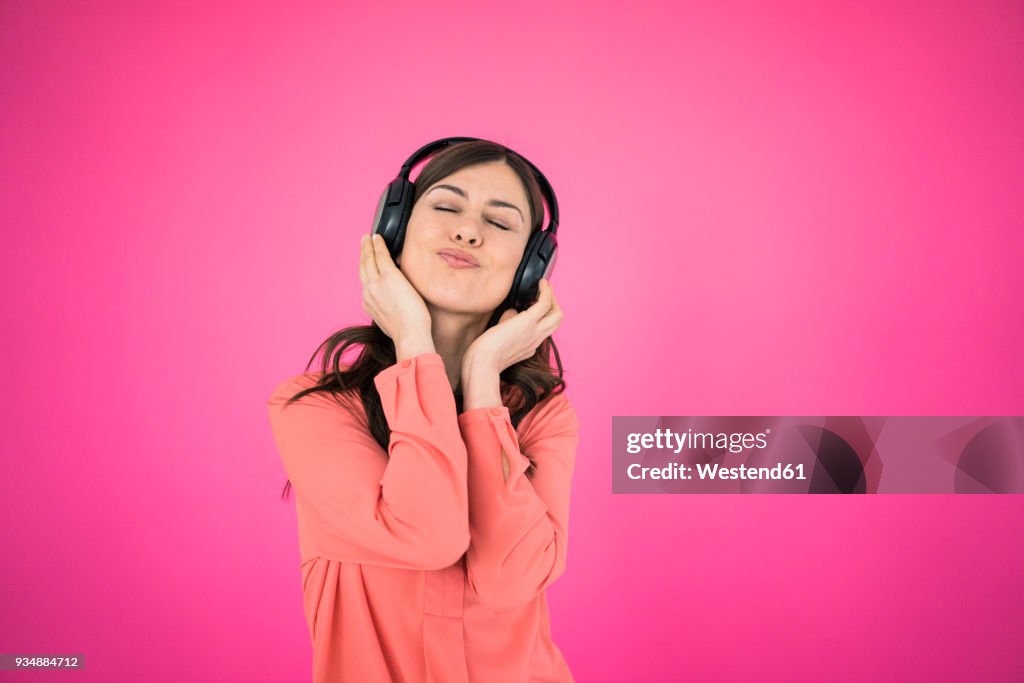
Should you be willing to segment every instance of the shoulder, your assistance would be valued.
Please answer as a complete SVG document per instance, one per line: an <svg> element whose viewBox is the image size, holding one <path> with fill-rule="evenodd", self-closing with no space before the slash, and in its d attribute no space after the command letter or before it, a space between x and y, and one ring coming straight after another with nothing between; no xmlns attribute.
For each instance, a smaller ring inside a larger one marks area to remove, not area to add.
<svg viewBox="0 0 1024 683"><path fill-rule="evenodd" d="M522 438L527 441L537 438L544 438L554 436L567 436L579 434L579 423L574 407L565 392L561 391L548 397L536 405L522 420L517 430Z"/></svg>
<svg viewBox="0 0 1024 683"><path fill-rule="evenodd" d="M323 376L322 372L316 371L290 376L278 382L271 391L267 400L268 405L272 407L283 408L289 405L303 404L309 406L316 406L335 410L343 409L357 412L361 412L355 404L362 404L348 395L338 395L328 390L309 392L288 405L289 400L297 394L303 391L318 386Z"/></svg>
<svg viewBox="0 0 1024 683"><path fill-rule="evenodd" d="M271 391L267 402L274 403L283 403L300 391L315 386L318 382L320 378L320 373L304 373L302 374L290 376L282 380L278 381Z"/></svg>

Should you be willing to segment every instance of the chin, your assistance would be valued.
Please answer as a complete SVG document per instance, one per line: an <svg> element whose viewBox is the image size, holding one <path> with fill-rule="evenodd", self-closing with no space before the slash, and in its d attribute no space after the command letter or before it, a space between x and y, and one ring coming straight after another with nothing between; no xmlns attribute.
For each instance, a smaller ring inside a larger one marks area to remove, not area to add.
<svg viewBox="0 0 1024 683"><path fill-rule="evenodd" d="M423 299L435 308L454 313L483 315L492 313L504 299L500 291L488 293L481 290L480 284L494 285L493 275L489 274L482 280L474 277L466 278L455 278L447 277L448 273L425 272L423 288L415 285L421 281L418 273L407 273L406 276L421 295ZM506 291L511 287L511 276Z"/></svg>
<svg viewBox="0 0 1024 683"><path fill-rule="evenodd" d="M501 302L496 302L488 308L487 305L481 303L477 297L471 297L472 293L464 288L454 289L434 288L425 293L423 298L433 307L450 313L479 315L490 314Z"/></svg>
<svg viewBox="0 0 1024 683"><path fill-rule="evenodd" d="M460 298L446 297L434 297L429 300L433 307L450 313L459 314L468 314L479 315L490 311L481 309L481 307L467 302L465 297Z"/></svg>

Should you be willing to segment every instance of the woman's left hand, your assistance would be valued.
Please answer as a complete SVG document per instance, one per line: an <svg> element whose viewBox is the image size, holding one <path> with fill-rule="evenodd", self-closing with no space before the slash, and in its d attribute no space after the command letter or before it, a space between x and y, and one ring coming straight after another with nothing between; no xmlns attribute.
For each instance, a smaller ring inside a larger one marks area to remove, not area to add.
<svg viewBox="0 0 1024 683"><path fill-rule="evenodd" d="M469 362L485 364L496 369L500 373L512 365L532 357L541 343L557 329L563 318L562 310L555 299L549 282L545 279L540 279L538 298L533 305L521 312L510 309L504 312L495 326L487 330L469 346L464 356L463 367Z"/></svg>

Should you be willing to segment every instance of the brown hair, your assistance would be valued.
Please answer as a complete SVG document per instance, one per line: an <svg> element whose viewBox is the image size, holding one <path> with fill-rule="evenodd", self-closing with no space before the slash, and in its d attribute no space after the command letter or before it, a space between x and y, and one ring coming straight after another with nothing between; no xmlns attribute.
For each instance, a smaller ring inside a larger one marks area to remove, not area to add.
<svg viewBox="0 0 1024 683"><path fill-rule="evenodd" d="M378 373L396 363L396 351L393 342L373 320L369 325L348 327L335 333L323 342L312 355L306 367L307 372L319 354L322 358L320 379L316 385L303 390L288 399L286 405L316 391L329 393L344 406L346 397L360 400L366 413L368 430L387 454L390 434L374 379ZM544 212L543 195L529 165L511 150L492 142L480 140L455 144L445 148L426 163L415 181L414 203L435 183L465 167L496 161L504 162L517 174L526 189L531 219L531 234L543 228ZM532 357L511 366L500 374L502 401L508 408L514 428L538 403L566 389L561 361L553 339L549 336L540 344ZM342 357L350 347L361 347L357 359L349 366L342 368ZM462 413L461 387L454 395L458 412ZM537 464L531 459L526 475L533 476ZM286 499L291 484L288 480L281 497ZM553 352L557 373L548 360Z"/></svg>

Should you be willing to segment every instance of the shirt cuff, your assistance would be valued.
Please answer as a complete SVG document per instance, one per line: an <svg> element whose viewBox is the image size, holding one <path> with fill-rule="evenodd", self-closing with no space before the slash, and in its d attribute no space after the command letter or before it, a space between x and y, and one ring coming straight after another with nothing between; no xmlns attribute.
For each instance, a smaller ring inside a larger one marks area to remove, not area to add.
<svg viewBox="0 0 1024 683"><path fill-rule="evenodd" d="M464 426L475 423L496 418L499 420L506 420L511 424L510 414L507 406L496 406L494 407L481 407L465 411L458 416L460 426Z"/></svg>
<svg viewBox="0 0 1024 683"><path fill-rule="evenodd" d="M416 368L422 366L439 365L443 367L443 360L438 352L428 352L397 362L381 371L375 376L374 380L378 388L382 385L394 380L401 374L414 372Z"/></svg>
<svg viewBox="0 0 1024 683"><path fill-rule="evenodd" d="M524 475L531 463L521 452L507 406L475 408L459 414L458 419L460 429L465 437L470 459L485 467L493 468L496 472L498 482L503 482L505 490L511 490ZM504 473L501 465L500 450L504 450L509 463L509 472L508 479L504 481ZM494 458L494 450L499 451L499 458ZM486 444L494 444L490 448Z"/></svg>

